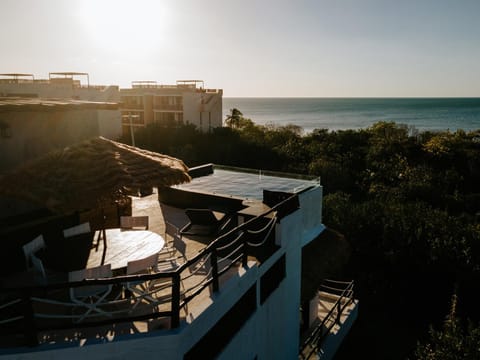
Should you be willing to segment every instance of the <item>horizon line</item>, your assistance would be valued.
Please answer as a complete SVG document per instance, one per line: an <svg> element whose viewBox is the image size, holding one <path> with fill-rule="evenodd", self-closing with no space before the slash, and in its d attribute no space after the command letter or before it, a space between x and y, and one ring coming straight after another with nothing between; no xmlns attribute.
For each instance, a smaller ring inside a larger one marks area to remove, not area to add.
<svg viewBox="0 0 480 360"><path fill-rule="evenodd" d="M255 98L276 99L280 98L287 99L304 99L308 98L315 99L369 99L480 99L480 95L476 96L223 96L223 98Z"/></svg>

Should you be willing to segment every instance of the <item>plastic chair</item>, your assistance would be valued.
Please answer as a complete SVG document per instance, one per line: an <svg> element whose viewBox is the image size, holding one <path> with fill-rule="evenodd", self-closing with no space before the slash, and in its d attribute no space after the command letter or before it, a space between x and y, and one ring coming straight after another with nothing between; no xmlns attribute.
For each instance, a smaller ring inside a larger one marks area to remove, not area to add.
<svg viewBox="0 0 480 360"><path fill-rule="evenodd" d="M42 260L38 258L35 254L32 254L30 258L31 261L33 266L34 271L41 276L41 280L42 282L46 281L47 277L47 276Z"/></svg>
<svg viewBox="0 0 480 360"><path fill-rule="evenodd" d="M78 225L63 230L63 234L65 238L71 237L91 232L90 224L88 222Z"/></svg>
<svg viewBox="0 0 480 360"><path fill-rule="evenodd" d="M135 302L131 309L136 308L144 299L148 302L156 302L156 299L152 295L157 291L156 286L159 282L156 280L141 280L139 281L130 281L125 284L125 287L128 293L132 294ZM151 274L156 271L157 268L158 254L154 254L145 258L127 262L127 275Z"/></svg>
<svg viewBox="0 0 480 360"><path fill-rule="evenodd" d="M44 249L46 246L43 236L44 235L40 235L36 237L36 238L22 246L25 257L27 270L35 267L35 265L32 260L32 257L35 256L35 253L42 249Z"/></svg>
<svg viewBox="0 0 480 360"><path fill-rule="evenodd" d="M168 221L165 221L165 235L164 233L165 240L168 245L169 241L168 240L169 236L172 240L171 242L172 244L175 239L180 237L180 230L177 226L172 223Z"/></svg>
<svg viewBox="0 0 480 360"><path fill-rule="evenodd" d="M76 322L80 322L82 321L93 312L100 314L100 315L111 316L111 314L103 310L99 307L112 290L112 284L106 284L104 285L89 285L74 287L70 287L70 298L72 302L85 308L86 310L79 318ZM106 264L106 265L69 272L68 277L70 282L75 282L87 279L92 279L107 278L112 276L111 264Z"/></svg>
<svg viewBox="0 0 480 360"><path fill-rule="evenodd" d="M149 217L147 216L121 216L120 219L120 227L123 229L136 229L140 228L146 230L148 230L149 222Z"/></svg>
<svg viewBox="0 0 480 360"><path fill-rule="evenodd" d="M53 250L55 254L51 256L50 263L55 270L67 272L78 270L86 268L92 246L94 234L91 232L91 228L89 222L86 222L63 230L64 240L58 243Z"/></svg>

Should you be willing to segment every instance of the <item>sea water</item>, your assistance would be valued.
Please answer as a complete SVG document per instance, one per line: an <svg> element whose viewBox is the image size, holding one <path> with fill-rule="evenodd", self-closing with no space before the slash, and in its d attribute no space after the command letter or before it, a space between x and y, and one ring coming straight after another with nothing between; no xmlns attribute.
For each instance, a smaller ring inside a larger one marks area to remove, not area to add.
<svg viewBox="0 0 480 360"><path fill-rule="evenodd" d="M306 133L316 129L342 130L366 128L379 121L391 121L413 127L421 131L428 130L432 131L445 130L455 131L459 129L471 131L480 129L480 98L223 98L223 120L227 116L232 108L237 108L243 113L244 117L252 119L256 123L262 125L270 124L281 126L292 124L302 127Z"/></svg>

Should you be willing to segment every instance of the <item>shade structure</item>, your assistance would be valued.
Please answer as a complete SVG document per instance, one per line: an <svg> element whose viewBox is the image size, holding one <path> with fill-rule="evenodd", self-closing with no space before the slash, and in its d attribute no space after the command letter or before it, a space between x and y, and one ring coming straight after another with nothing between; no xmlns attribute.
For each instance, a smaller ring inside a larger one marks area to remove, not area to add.
<svg viewBox="0 0 480 360"><path fill-rule="evenodd" d="M109 202L118 200L130 195L138 195L140 190L145 188L169 186L190 181L186 165L179 159L120 143L101 137L97 137L59 150L55 150L24 164L0 177L0 194L8 195L30 201L44 206L55 213L66 213L72 211L94 208L103 202Z"/></svg>

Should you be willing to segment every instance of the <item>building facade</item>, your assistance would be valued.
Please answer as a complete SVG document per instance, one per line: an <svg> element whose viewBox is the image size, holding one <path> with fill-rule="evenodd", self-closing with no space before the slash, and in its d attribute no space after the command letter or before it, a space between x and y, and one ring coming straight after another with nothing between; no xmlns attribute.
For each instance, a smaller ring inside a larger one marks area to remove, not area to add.
<svg viewBox="0 0 480 360"><path fill-rule="evenodd" d="M35 79L33 74L23 74L18 73L0 74L0 97L11 98L64 99L104 103L118 103L119 99L119 87L115 85L90 85L88 73L72 72L51 72L48 79ZM115 140L121 136L121 123L120 112L118 108L114 110L110 109L106 111L102 109L97 109L97 118L99 135ZM83 83L77 78L82 78L87 79Z"/></svg>
<svg viewBox="0 0 480 360"><path fill-rule="evenodd" d="M222 99L223 93L222 89L205 89L203 80L178 80L176 85L161 85L153 81L134 81L131 88L120 89L122 124L122 135L127 136L137 128L145 127L150 124L157 124L161 126L171 126L185 124L192 124L202 131L209 131L216 127L221 127L223 123L222 116Z"/></svg>

